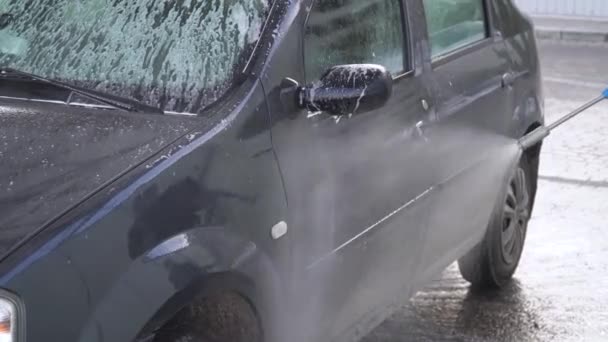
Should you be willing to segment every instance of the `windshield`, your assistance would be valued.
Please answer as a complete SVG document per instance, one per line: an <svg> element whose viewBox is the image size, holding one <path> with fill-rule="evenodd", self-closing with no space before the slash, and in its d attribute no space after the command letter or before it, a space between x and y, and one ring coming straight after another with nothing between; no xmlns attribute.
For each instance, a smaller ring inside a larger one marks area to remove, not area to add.
<svg viewBox="0 0 608 342"><path fill-rule="evenodd" d="M0 66L13 68L97 90L134 98L169 111L196 112L216 100L231 86L250 54L259 36L268 7L268 0L0 0Z"/></svg>

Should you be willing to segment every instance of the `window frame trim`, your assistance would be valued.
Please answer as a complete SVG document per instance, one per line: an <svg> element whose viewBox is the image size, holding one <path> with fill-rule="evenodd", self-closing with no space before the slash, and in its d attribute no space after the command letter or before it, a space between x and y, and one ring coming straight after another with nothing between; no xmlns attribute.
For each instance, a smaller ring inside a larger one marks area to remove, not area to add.
<svg viewBox="0 0 608 342"><path fill-rule="evenodd" d="M267 14L262 26L257 40L250 54L249 55L245 64L241 69L240 74L246 76L250 74L255 65L256 60L262 48L262 44L271 22L271 18L273 20L277 9L277 5L278 1L274 0L269 0L269 6Z"/></svg>
<svg viewBox="0 0 608 342"><path fill-rule="evenodd" d="M397 0L399 3L401 15L401 23L403 38L403 68L405 69L398 74L393 76L394 81L402 78L411 73L413 73L415 64L413 60L414 56L413 51L414 46L413 41L411 34L413 32L409 18L407 7L404 0Z"/></svg>
<svg viewBox="0 0 608 342"><path fill-rule="evenodd" d="M421 0L425 17L426 26L425 28L426 36L429 42L428 47L428 51L431 62L431 69L434 70L439 67L463 56L484 48L496 42L497 32L495 28L494 21L492 14L492 0L481 0L484 8L485 20L485 30L486 37L482 39L466 44L449 51L433 57L430 39L430 33L428 27L428 17L426 9L424 6L424 1Z"/></svg>

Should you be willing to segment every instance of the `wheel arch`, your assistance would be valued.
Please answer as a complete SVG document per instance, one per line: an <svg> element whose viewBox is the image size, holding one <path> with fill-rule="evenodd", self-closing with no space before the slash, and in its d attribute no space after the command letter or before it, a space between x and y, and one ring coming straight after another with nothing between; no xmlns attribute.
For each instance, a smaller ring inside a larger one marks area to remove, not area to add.
<svg viewBox="0 0 608 342"><path fill-rule="evenodd" d="M543 142L542 141L523 152L525 153L522 155L528 159L531 175L531 179L532 191L531 195L532 203L531 208L533 212L538 185L538 178L540 163L540 155ZM531 132L543 125L539 120L530 124L527 128L525 132L522 136Z"/></svg>
<svg viewBox="0 0 608 342"><path fill-rule="evenodd" d="M254 280L244 274L233 271L220 272L201 275L192 281L190 285L180 291L176 292L166 300L164 304L157 310L143 327L137 336L136 341L147 341L155 332L166 324L182 310L190 305L194 299L199 298L210 297L226 293L233 293L239 296L242 300L248 304L255 314L259 325L262 330L263 320L260 310L262 300L257 293Z"/></svg>
<svg viewBox="0 0 608 342"><path fill-rule="evenodd" d="M186 248L159 257L157 253L167 251L167 242L175 241L176 237L172 237L146 253L141 261L150 263L161 270L161 277L172 279L172 286L167 288L161 296L165 299L158 301L153 310L148 312L144 324L140 327L136 341L149 336L173 318L196 299L228 293L236 294L250 306L256 316L257 322L263 333L267 331L272 318L276 316L277 303L280 299L277 295L285 288L281 280L279 267L264 250L260 244L249 240L233 231L222 228L198 229L178 235L178 239L183 237L193 242Z"/></svg>
<svg viewBox="0 0 608 342"><path fill-rule="evenodd" d="M535 145L531 148L525 151L526 155L530 156L531 157L538 157L540 153L540 150L542 145L542 141ZM529 133L542 126L543 125L540 121L536 121L529 124L528 125L523 136Z"/></svg>
<svg viewBox="0 0 608 342"><path fill-rule="evenodd" d="M517 128L515 130L515 138L519 139L539 127L543 126L545 122L544 113L544 103L541 86L535 87L536 82L527 82L524 87L529 87L528 91L522 91L522 95L515 108L514 118L518 118L514 122ZM542 142L541 142L525 151L524 154L533 163L533 167L536 171L538 168L538 163L542 146Z"/></svg>
<svg viewBox="0 0 608 342"><path fill-rule="evenodd" d="M78 341L149 341L144 338L168 321L195 299L223 292L235 293L248 302L255 313L263 332L275 316L276 303L282 299L279 295L285 287L281 281L279 265L271 259L261 242L248 240L244 235L223 227L203 227L192 229L169 238L136 258L122 270L120 276L107 286L104 295L92 304L90 314L79 335Z"/></svg>

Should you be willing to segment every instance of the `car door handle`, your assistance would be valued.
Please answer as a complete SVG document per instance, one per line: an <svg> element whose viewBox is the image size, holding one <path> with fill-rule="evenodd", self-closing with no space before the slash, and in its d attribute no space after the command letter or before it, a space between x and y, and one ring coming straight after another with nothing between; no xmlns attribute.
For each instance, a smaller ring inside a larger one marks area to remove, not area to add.
<svg viewBox="0 0 608 342"><path fill-rule="evenodd" d="M509 72L510 73L507 73L503 74L501 83L502 87L502 88L506 88L510 87L514 84L515 80L515 78L513 74Z"/></svg>

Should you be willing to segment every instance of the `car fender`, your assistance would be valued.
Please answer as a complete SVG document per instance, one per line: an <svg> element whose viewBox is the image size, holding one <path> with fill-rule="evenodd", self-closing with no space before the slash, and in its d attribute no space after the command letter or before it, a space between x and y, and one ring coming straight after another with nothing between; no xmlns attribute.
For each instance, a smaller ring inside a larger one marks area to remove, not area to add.
<svg viewBox="0 0 608 342"><path fill-rule="evenodd" d="M154 331L195 298L212 294L219 291L232 291L238 293L250 302L261 316L271 315L272 305L278 298L270 298L275 294L279 294L282 287L279 272L266 253L254 242L232 233L233 230L222 227L200 227L181 233L162 242L134 261L114 283L91 315L82 332L79 341L130 341L138 337L146 336ZM129 324L121 324L129 320ZM99 331L105 332L100 336Z"/></svg>
<svg viewBox="0 0 608 342"><path fill-rule="evenodd" d="M285 219L286 200L280 173L272 148L265 98L257 80L252 80L243 84L232 96L210 111L192 131L149 158L98 189L83 201L58 216L24 242L0 264L2 271L0 286L20 296L26 308L28 339L62 341L132 341L142 329L173 298L193 299L184 295L191 289L205 288L206 284L215 283L218 275L232 275L255 287L241 285L245 290L235 289L263 309L265 301L256 289L263 289L274 295L277 275L289 265L289 234L279 240L271 239L270 228ZM184 302L168 306L178 311Z"/></svg>

